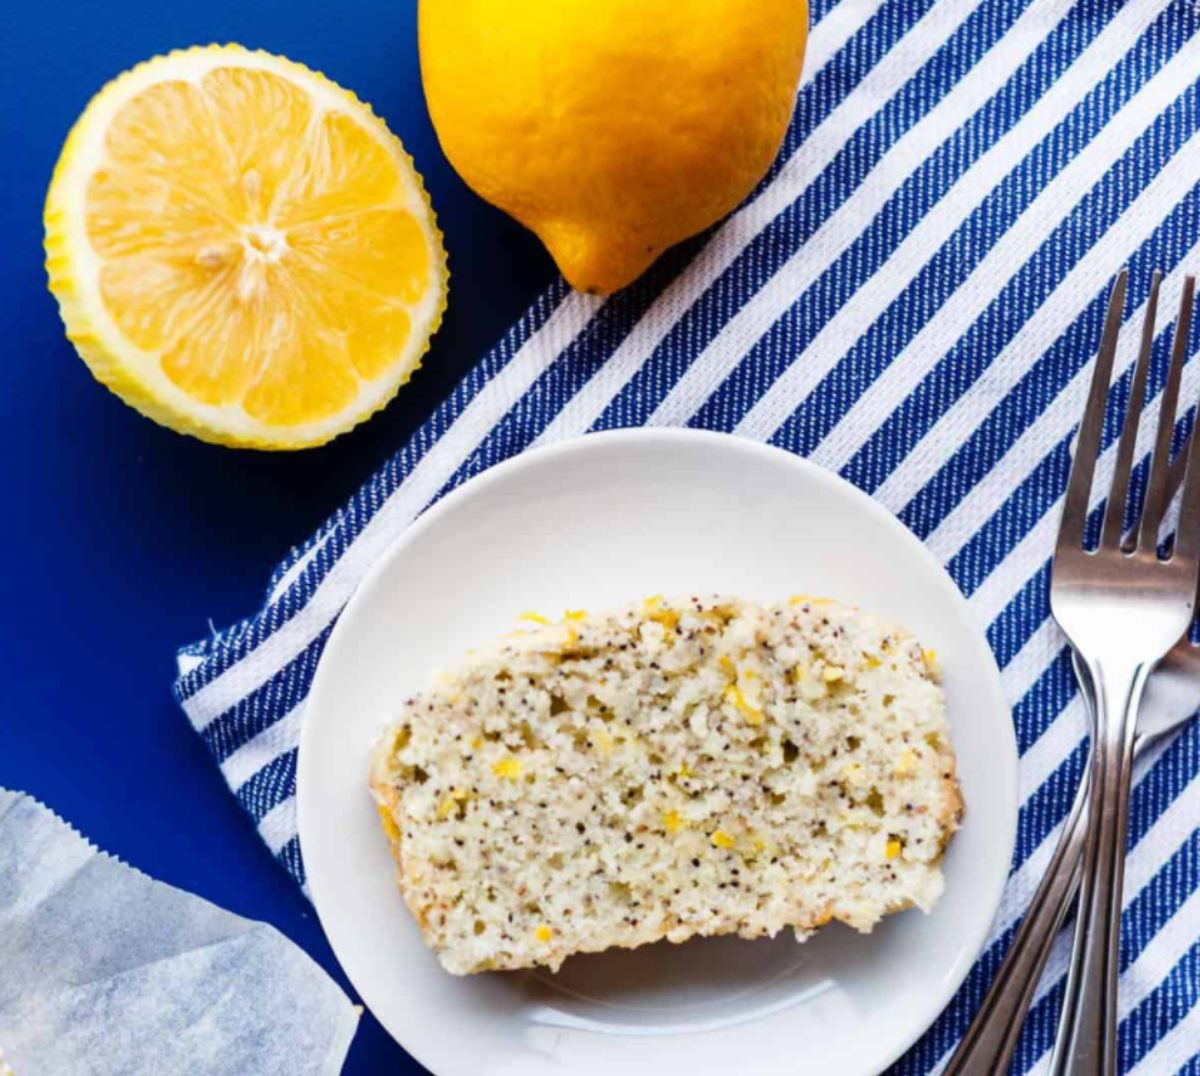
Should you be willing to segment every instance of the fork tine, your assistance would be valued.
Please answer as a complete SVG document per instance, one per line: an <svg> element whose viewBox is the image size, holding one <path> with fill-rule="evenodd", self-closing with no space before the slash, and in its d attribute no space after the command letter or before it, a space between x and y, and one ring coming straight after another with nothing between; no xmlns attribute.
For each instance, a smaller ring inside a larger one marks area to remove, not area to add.
<svg viewBox="0 0 1200 1076"><path fill-rule="evenodd" d="M1152 351L1158 296L1162 274L1156 270L1153 274L1144 316L1140 348L1136 364L1124 421L1120 437L1111 491L1108 500L1100 543L1101 547L1120 548L1129 483Z"/></svg>
<svg viewBox="0 0 1200 1076"><path fill-rule="evenodd" d="M1191 449L1191 443L1195 431L1191 431L1176 458L1172 461L1168 472L1166 502L1168 506L1180 492L1183 485L1187 465ZM1140 521L1140 515L1124 535L1121 548L1126 552L1132 552L1136 547L1138 525Z"/></svg>
<svg viewBox="0 0 1200 1076"><path fill-rule="evenodd" d="M1176 457L1171 462L1168 473L1167 483L1166 504L1170 504L1180 492L1184 482L1186 467L1190 456L1191 442L1195 436L1195 429L1189 433L1185 443ZM1136 519L1124 536L1121 548L1128 553L1136 549L1138 521Z"/></svg>
<svg viewBox="0 0 1200 1076"><path fill-rule="evenodd" d="M1058 534L1056 548L1078 547L1082 545L1089 498L1096 459L1098 453L1112 368L1124 305L1128 272L1124 267L1116 278L1110 296L1100 347L1096 358L1086 407L1078 432Z"/></svg>
<svg viewBox="0 0 1200 1076"><path fill-rule="evenodd" d="M1172 461L1168 476L1169 499L1173 499L1175 494L1179 493L1184 480L1187 462L1190 451L1190 442L1195 433L1189 433L1188 440L1177 458Z"/></svg>
<svg viewBox="0 0 1200 1076"><path fill-rule="evenodd" d="M1174 554L1184 558L1200 560L1200 440L1194 428L1186 447L1187 460L1179 522ZM1176 340L1182 339L1181 351L1186 352L1188 331L1193 303L1195 278L1190 276L1185 281L1184 291ZM1200 409L1196 416L1200 420Z"/></svg>
<svg viewBox="0 0 1200 1076"><path fill-rule="evenodd" d="M1156 548L1163 515L1167 507L1167 480L1171 446L1182 368L1187 351L1194 292L1195 277L1189 276L1185 278L1179 313L1176 323L1170 364L1167 380L1160 403L1158 428L1139 532L1138 545L1142 551L1152 551Z"/></svg>

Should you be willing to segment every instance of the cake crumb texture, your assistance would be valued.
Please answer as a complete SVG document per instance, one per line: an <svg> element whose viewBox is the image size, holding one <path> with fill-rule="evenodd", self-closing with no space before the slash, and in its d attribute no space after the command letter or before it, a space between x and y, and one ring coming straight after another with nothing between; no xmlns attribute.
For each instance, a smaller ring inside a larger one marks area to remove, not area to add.
<svg viewBox="0 0 1200 1076"><path fill-rule="evenodd" d="M962 812L936 657L902 629L836 601L799 596L770 606L726 597L652 598L603 615L570 610L559 620L526 613L519 629L436 677L428 690L407 700L374 752L370 784L396 860L402 897L445 968L456 974L544 965L556 970L570 954L730 933L752 938L791 928L800 940L834 918L865 932L891 912L914 906L928 912L943 890L940 860Z"/></svg>

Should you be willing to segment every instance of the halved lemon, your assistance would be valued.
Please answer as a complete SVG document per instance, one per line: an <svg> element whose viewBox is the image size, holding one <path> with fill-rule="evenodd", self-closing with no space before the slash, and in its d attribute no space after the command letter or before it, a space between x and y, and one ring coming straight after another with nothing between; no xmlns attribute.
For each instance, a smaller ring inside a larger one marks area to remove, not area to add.
<svg viewBox="0 0 1200 1076"><path fill-rule="evenodd" d="M69 337L96 377L132 406L171 428L217 443L271 449L298 448L326 442L383 406L418 366L444 309L447 275L441 237L422 183L400 142L367 105L320 74L287 59L234 46L211 46L158 56L119 76L91 101L67 139L50 185L45 212L47 270Z"/></svg>

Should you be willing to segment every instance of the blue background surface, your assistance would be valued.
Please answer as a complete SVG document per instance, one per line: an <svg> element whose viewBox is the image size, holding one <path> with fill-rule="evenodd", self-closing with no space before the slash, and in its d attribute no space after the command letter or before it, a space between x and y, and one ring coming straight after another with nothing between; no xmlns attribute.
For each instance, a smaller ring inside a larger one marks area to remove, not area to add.
<svg viewBox="0 0 1200 1076"><path fill-rule="evenodd" d="M553 277L553 267L534 238L470 193L450 168L437 146L421 94L413 0L210 0L164 3L160 0L68 0L67 4L7 3L0 24L0 176L0 303L4 372L0 398L2 667L0 678L0 784L36 795L106 850L166 882L194 891L240 914L271 922L306 949L349 990L308 904L262 844L170 695L175 648L254 610L274 564L291 544L304 538L422 422L468 368ZM55 159L71 123L104 82L138 61L176 47L231 40L277 52L315 67L370 101L404 142L424 177L446 238L451 270L450 309L423 369L379 417L325 448L289 455L256 454L209 446L155 426L96 384L65 339L42 269L42 201ZM366 1013L344 1071L351 1074L422 1072Z"/></svg>

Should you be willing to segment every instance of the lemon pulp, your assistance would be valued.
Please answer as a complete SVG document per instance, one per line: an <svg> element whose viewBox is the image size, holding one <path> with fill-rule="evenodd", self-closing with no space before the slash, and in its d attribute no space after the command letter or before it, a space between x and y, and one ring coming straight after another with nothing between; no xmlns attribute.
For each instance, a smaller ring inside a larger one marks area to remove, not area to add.
<svg viewBox="0 0 1200 1076"><path fill-rule="evenodd" d="M356 97L299 64L233 46L174 53L143 64L106 87L84 113L64 149L47 201L47 265L70 335L97 376L133 405L162 422L215 441L264 447L298 447L327 440L381 407L418 364L444 305L445 263L439 234L418 177L398 141Z"/></svg>

